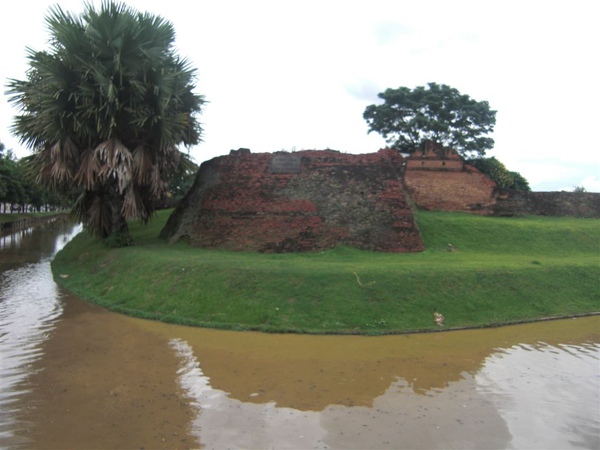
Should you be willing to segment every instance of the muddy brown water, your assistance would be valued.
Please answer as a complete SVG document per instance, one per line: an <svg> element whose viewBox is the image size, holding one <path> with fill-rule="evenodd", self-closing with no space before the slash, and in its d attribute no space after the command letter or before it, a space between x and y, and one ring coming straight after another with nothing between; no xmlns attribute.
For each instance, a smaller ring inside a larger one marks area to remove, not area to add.
<svg viewBox="0 0 600 450"><path fill-rule="evenodd" d="M59 221L0 238L0 448L80 449L279 448L297 449L372 448L600 448L600 316L479 330L381 337L284 335L221 331L176 326L125 317L85 303L55 286L48 266L53 255L79 230Z"/></svg>

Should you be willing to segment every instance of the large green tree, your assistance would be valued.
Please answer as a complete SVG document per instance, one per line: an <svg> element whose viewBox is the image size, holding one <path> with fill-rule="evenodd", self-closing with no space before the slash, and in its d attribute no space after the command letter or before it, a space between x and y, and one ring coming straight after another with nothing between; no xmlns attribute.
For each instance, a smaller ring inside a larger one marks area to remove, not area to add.
<svg viewBox="0 0 600 450"><path fill-rule="evenodd" d="M419 148L424 141L431 140L453 148L465 157L471 155L484 155L487 150L493 148L494 142L489 135L494 129L496 111L491 110L487 101L477 101L449 86L443 84L430 83L414 88L400 87L396 89L387 89L377 96L383 100L383 104L369 105L365 110L363 116L369 127L369 133L374 131L381 134L390 145L403 151L412 152Z"/></svg>
<svg viewBox="0 0 600 450"><path fill-rule="evenodd" d="M65 12L58 6L51 8L46 20L51 37L49 51L28 50L29 69L26 80L10 80L8 94L21 111L15 120L13 130L34 153L33 161L40 181L56 187L65 186L81 192L73 211L88 230L120 246L130 242L127 220L136 218L146 222L151 218L157 200L164 194L169 177L176 172L187 155L178 148L200 142L201 130L197 117L204 103L203 97L195 93L195 71L186 59L179 57L174 49L175 33L172 24L161 17L138 12L123 4L105 1L98 9L87 3L81 16Z"/></svg>

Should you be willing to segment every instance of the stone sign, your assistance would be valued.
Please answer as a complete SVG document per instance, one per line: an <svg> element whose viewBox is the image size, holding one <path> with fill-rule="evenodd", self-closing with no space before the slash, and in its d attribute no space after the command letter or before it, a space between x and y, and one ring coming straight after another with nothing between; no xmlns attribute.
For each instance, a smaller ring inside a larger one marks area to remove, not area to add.
<svg viewBox="0 0 600 450"><path fill-rule="evenodd" d="M270 173L277 174L301 174L301 155L293 153L278 153L272 155L269 164Z"/></svg>

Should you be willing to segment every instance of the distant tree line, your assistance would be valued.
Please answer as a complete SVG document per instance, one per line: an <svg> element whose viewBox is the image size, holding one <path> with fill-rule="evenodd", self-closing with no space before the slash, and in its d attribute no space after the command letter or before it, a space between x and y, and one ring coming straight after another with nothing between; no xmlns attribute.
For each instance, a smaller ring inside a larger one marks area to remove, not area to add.
<svg viewBox="0 0 600 450"><path fill-rule="evenodd" d="M20 159L17 159L11 150L7 150L4 144L0 142L0 213L44 211L66 208L72 203L67 196L51 189L45 189L36 182L34 176L29 176L27 168L28 157Z"/></svg>
<svg viewBox="0 0 600 450"><path fill-rule="evenodd" d="M32 168L31 156L17 159L12 151L7 149L4 144L0 141L0 213L23 212L34 212L70 209L80 193L77 189L61 192L38 183L35 172ZM169 181L165 194L157 201L156 209L174 207L183 197L193 183L199 166L188 157L183 165L181 163L177 171Z"/></svg>

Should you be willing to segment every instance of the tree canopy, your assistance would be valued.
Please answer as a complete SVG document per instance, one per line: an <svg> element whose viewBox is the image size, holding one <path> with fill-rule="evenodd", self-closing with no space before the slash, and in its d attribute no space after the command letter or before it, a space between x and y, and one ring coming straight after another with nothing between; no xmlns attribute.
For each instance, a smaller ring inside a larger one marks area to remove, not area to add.
<svg viewBox="0 0 600 450"><path fill-rule="evenodd" d="M27 192L31 188L27 184L24 178L24 174L22 166L11 151L6 149L3 143L0 142L0 203L4 204L19 205L26 203L28 199Z"/></svg>
<svg viewBox="0 0 600 450"><path fill-rule="evenodd" d="M392 147L407 152L413 152L426 140L434 141L453 148L463 156L478 155L483 156L487 150L493 148L494 142L488 135L494 131L496 111L491 110L487 101L477 101L449 86L431 82L426 86L420 86L413 89L402 87L395 89L387 89L378 95L385 103L367 106L363 115L369 126L369 133L374 131L380 133Z"/></svg>
<svg viewBox="0 0 600 450"><path fill-rule="evenodd" d="M528 181L520 174L521 173L510 171L506 168L504 164L494 157L487 158L481 157L467 160L467 163L475 167L483 173L494 182L497 186L501 188L522 191L531 191Z"/></svg>
<svg viewBox="0 0 600 450"><path fill-rule="evenodd" d="M120 236L122 246L129 243L127 220L135 218L147 222L154 212L156 200L164 194L170 176L177 171L188 155L179 150L180 145L190 146L199 143L201 136L201 127L196 117L204 103L203 97L195 93L195 72L187 60L178 56L174 48L175 32L171 23L160 17L138 12L125 5L104 1L97 11L89 2L80 16L64 12L58 5L51 9L46 21L51 37L49 51L28 50L29 69L25 80L10 80L9 87L10 100L20 108L20 114L15 118L13 130L34 153L32 159L39 181L54 186L64 186L81 191L73 211L86 228L100 237Z"/></svg>

